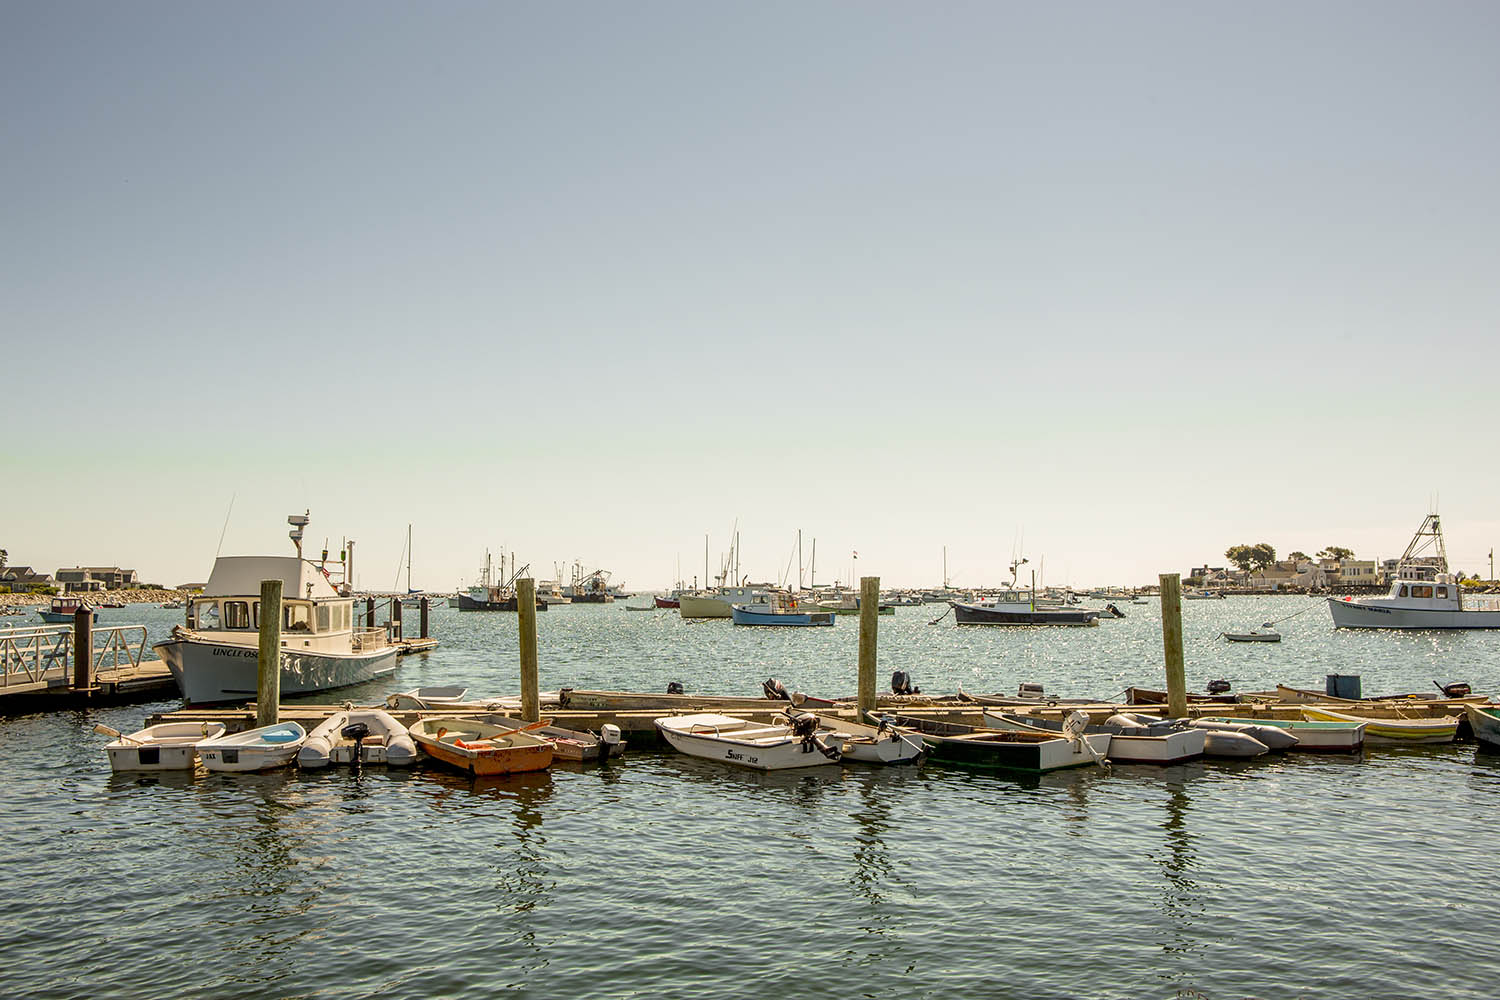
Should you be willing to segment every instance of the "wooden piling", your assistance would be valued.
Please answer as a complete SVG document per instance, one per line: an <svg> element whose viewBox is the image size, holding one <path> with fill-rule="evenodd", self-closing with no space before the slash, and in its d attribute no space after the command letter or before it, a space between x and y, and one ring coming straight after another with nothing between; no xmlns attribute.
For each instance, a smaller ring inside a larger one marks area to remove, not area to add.
<svg viewBox="0 0 1500 1000"><path fill-rule="evenodd" d="M281 631L283 582L280 578L261 581L259 613L258 677L256 711L256 728L272 725L279 721Z"/></svg>
<svg viewBox="0 0 1500 1000"><path fill-rule="evenodd" d="M74 660L73 688L83 691L91 686L93 642L92 635L93 609L85 603L81 603L75 611L73 644Z"/></svg>
<svg viewBox="0 0 1500 1000"><path fill-rule="evenodd" d="M402 607L401 598L397 596L392 596L391 601L391 638L399 640L403 638L402 623Z"/></svg>
<svg viewBox="0 0 1500 1000"><path fill-rule="evenodd" d="M876 708L876 661L879 606L879 577L861 577L859 617L860 625L858 644L858 679L857 704L860 722L864 720L864 713Z"/></svg>
<svg viewBox="0 0 1500 1000"><path fill-rule="evenodd" d="M375 600L373 596L366 598L366 628L376 628L376 621Z"/></svg>
<svg viewBox="0 0 1500 1000"><path fill-rule="evenodd" d="M425 639L429 637L429 597L423 596L420 600L420 638Z"/></svg>
<svg viewBox="0 0 1500 1000"><path fill-rule="evenodd" d="M1168 714L1175 719L1187 716L1187 696L1185 680L1180 594L1180 573L1159 574L1160 599L1166 680L1168 696Z"/></svg>
<svg viewBox="0 0 1500 1000"><path fill-rule="evenodd" d="M520 664L521 718L527 722L537 722L540 718L538 671L536 635L536 610L535 581L531 578L521 578L516 581L515 596L517 603Z"/></svg>

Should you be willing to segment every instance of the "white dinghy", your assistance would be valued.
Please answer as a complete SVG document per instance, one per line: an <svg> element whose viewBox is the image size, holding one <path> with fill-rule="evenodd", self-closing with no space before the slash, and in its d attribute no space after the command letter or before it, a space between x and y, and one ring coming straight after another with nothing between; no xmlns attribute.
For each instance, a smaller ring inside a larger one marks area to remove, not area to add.
<svg viewBox="0 0 1500 1000"><path fill-rule="evenodd" d="M821 724L818 717L809 713L792 720L765 724L713 713L697 713L657 718L653 721L662 737L678 751L694 756L766 771L825 765L838 762L846 736Z"/></svg>
<svg viewBox="0 0 1500 1000"><path fill-rule="evenodd" d="M1195 728L1205 732L1204 755L1210 757L1239 758L1253 758L1269 752L1269 747L1254 736L1237 728L1200 727L1192 725L1185 719L1161 719L1138 713L1119 713L1109 718L1111 723L1134 723L1141 726L1146 733L1159 734L1177 731L1186 728Z"/></svg>
<svg viewBox="0 0 1500 1000"><path fill-rule="evenodd" d="M821 724L845 736L842 746L841 760L872 764L901 764L918 762L926 755L926 744L919 732L898 726L891 717L882 717L878 725L871 725L824 715L820 720Z"/></svg>
<svg viewBox="0 0 1500 1000"><path fill-rule="evenodd" d="M1300 742L1298 736L1288 729L1246 721L1245 722L1222 719L1197 718L1190 724L1194 727L1212 731L1237 732L1250 736L1271 750L1292 750Z"/></svg>
<svg viewBox="0 0 1500 1000"><path fill-rule="evenodd" d="M126 734L102 725L95 725L95 731L116 738L104 746L113 772L139 771L192 770L197 764L196 745L205 739L222 735L226 727L220 723L184 723L159 724Z"/></svg>
<svg viewBox="0 0 1500 1000"><path fill-rule="evenodd" d="M335 712L310 732L297 753L298 766L305 768L321 768L333 764L353 764L358 750L358 763L409 766L417 759L416 745L407 728L387 712L377 709L361 709Z"/></svg>
<svg viewBox="0 0 1500 1000"><path fill-rule="evenodd" d="M276 724L239 733L222 735L197 743L198 755L204 766L211 771L230 772L248 772L273 769L288 765L295 759L307 735L302 726L294 722L282 722Z"/></svg>

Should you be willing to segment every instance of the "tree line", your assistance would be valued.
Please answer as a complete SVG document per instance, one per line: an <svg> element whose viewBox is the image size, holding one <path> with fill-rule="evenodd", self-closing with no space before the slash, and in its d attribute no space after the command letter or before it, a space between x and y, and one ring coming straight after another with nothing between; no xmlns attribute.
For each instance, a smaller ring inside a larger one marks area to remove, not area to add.
<svg viewBox="0 0 1500 1000"><path fill-rule="evenodd" d="M1243 572L1258 572L1273 565L1276 561L1276 549L1267 542L1252 544L1242 544L1231 546L1224 554L1226 559ZM1353 550L1342 546L1329 546L1316 553L1317 557L1341 561L1355 556ZM1295 550L1288 555L1288 559L1294 561L1303 561L1313 558L1300 550Z"/></svg>

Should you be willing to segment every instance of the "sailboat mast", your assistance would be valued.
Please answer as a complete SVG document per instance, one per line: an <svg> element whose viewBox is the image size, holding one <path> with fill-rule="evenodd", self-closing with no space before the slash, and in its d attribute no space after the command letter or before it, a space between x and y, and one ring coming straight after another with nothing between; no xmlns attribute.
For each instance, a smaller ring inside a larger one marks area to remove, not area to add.
<svg viewBox="0 0 1500 1000"><path fill-rule="evenodd" d="M946 546L943 546L943 566L942 581L943 589L945 590L949 589L948 575L946 555Z"/></svg>
<svg viewBox="0 0 1500 1000"><path fill-rule="evenodd" d="M407 586L408 594L412 593L411 580L411 552L412 526L409 522L408 529L407 554Z"/></svg>
<svg viewBox="0 0 1500 1000"><path fill-rule="evenodd" d="M802 590L803 578L802 541L802 534L801 529L798 529L798 564L799 568L798 581L798 590Z"/></svg>
<svg viewBox="0 0 1500 1000"><path fill-rule="evenodd" d="M706 590L710 588L709 582L710 578L709 573L709 534L705 533L704 578L704 586Z"/></svg>
<svg viewBox="0 0 1500 1000"><path fill-rule="evenodd" d="M812 539L811 556L811 562L809 578L809 588L816 591L816 575L815 571L816 567L816 538Z"/></svg>

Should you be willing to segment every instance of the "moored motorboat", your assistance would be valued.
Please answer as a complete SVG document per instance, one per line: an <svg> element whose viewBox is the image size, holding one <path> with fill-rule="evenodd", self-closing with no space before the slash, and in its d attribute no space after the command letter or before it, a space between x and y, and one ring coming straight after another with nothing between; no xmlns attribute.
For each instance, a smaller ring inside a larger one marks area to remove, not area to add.
<svg viewBox="0 0 1500 1000"><path fill-rule="evenodd" d="M1280 642L1282 638L1281 634L1275 630L1271 623L1267 622L1259 628L1253 628L1247 632L1222 632L1221 636L1231 642Z"/></svg>
<svg viewBox="0 0 1500 1000"><path fill-rule="evenodd" d="M1328 597L1328 606L1335 628L1411 629L1500 629L1500 596L1466 596L1461 581L1449 573L1439 514L1428 514L1399 559L1388 593L1382 597Z"/></svg>
<svg viewBox="0 0 1500 1000"><path fill-rule="evenodd" d="M125 735L99 725L95 730L117 737L104 747L113 771L156 771L193 769L197 763L196 745L200 742L223 734L226 727L221 723L194 722L160 723Z"/></svg>
<svg viewBox="0 0 1500 1000"><path fill-rule="evenodd" d="M1037 601L1033 590L1005 590L992 597L970 603L950 601L950 606L954 611L956 624L1015 625L1058 625L1097 626L1099 619L1100 611L1061 606L1048 606Z"/></svg>
<svg viewBox="0 0 1500 1000"><path fill-rule="evenodd" d="M667 742L680 752L705 759L720 761L759 770L781 770L831 764L839 760L845 735L823 725L817 716L810 713L766 724L713 713L696 713L687 715L661 717L654 720L657 730Z"/></svg>
<svg viewBox="0 0 1500 1000"><path fill-rule="evenodd" d="M1165 765L1177 764L1204 757L1207 734L1201 731L1185 728L1163 733L1149 733L1143 726L1107 721L1101 724L1089 724L1084 731L1089 734L1106 733L1110 735L1108 757L1112 762ZM986 710L983 714L984 723L992 728L1022 731L1044 731L1060 735L1064 730L1064 721L996 711Z"/></svg>
<svg viewBox="0 0 1500 1000"><path fill-rule="evenodd" d="M1251 720L1256 726L1281 729L1296 737L1296 744L1286 749L1298 752L1357 753L1363 748L1365 723L1255 718L1248 720L1227 717L1205 717L1198 721L1222 723L1242 723Z"/></svg>
<svg viewBox="0 0 1500 1000"><path fill-rule="evenodd" d="M1443 716L1436 718L1389 718L1331 710L1313 705L1302 705L1301 710L1304 718L1314 721L1331 721L1363 723L1365 727L1365 740L1372 744L1434 744L1451 743L1455 739L1460 719L1455 716Z"/></svg>
<svg viewBox="0 0 1500 1000"><path fill-rule="evenodd" d="M553 742L555 759L579 762L590 762L621 755L626 747L619 726L607 723L602 725L598 734L574 730L552 725L550 720L544 719L536 723L528 723L502 714L490 714L482 717L481 721L509 731L525 731Z"/></svg>
<svg viewBox="0 0 1500 1000"><path fill-rule="evenodd" d="M475 720L449 717L435 717L420 720L409 726L408 731L423 753L444 764L476 776L490 776L544 770L552 764L555 754L554 743L529 732L514 730Z"/></svg>
<svg viewBox="0 0 1500 1000"><path fill-rule="evenodd" d="M46 622L56 624L75 623L77 612L81 607L90 611L90 621L96 624L98 620L98 611L81 598L70 596L53 597L47 610L38 609L37 613Z"/></svg>
<svg viewBox="0 0 1500 1000"><path fill-rule="evenodd" d="M928 745L930 758L935 761L977 768L1039 773L1099 763L1106 759L1112 736L1108 734L1084 734L1075 739L1046 733L999 730L896 714L891 717L894 724L920 732Z"/></svg>
<svg viewBox="0 0 1500 1000"><path fill-rule="evenodd" d="M356 758L363 764L387 764L393 766L407 766L414 763L417 755L415 743L405 726L388 713L378 709L350 709L333 713L310 732L297 753L299 767L316 769L333 764L353 764Z"/></svg>
<svg viewBox="0 0 1500 1000"><path fill-rule="evenodd" d="M307 515L294 515L287 520L295 527L290 535L296 547L296 556L230 556L217 558L203 593L194 597L188 610L186 625L174 627L171 638L153 647L166 663L187 702L195 705L249 700L257 696L261 583L266 580L281 579L283 587L279 684L281 696L301 695L366 682L395 671L397 649L388 643L385 629L359 627L355 621L352 598L337 591L326 568L302 557L301 541Z"/></svg>
<svg viewBox="0 0 1500 1000"><path fill-rule="evenodd" d="M767 591L769 585L751 585L735 587L725 587L693 593L683 593L678 596L678 608L680 617L687 619L702 618L732 618L734 604L757 606L768 604Z"/></svg>
<svg viewBox="0 0 1500 1000"><path fill-rule="evenodd" d="M196 747L199 758L207 770L221 772L249 772L273 769L288 765L296 758L307 735L303 727L295 722L287 721L238 733L224 734L200 741Z"/></svg>
<svg viewBox="0 0 1500 1000"><path fill-rule="evenodd" d="M821 604L813 605L809 602L801 601L794 595L777 592L771 592L765 604L735 604L731 606L732 619L735 625L754 626L833 626L837 616L833 611L823 610Z"/></svg>

